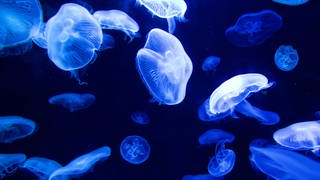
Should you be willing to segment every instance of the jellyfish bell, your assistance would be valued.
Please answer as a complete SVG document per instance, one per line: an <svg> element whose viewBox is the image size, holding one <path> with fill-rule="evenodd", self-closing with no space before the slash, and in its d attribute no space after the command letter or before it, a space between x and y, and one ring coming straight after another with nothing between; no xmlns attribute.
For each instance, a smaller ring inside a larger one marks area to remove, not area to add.
<svg viewBox="0 0 320 180"><path fill-rule="evenodd" d="M215 156L211 158L209 163L208 164L208 171L212 176L216 177L220 177L230 173L233 168L235 163L236 155L234 151L230 149L222 149L218 151Z"/></svg>
<svg viewBox="0 0 320 180"><path fill-rule="evenodd" d="M208 145L220 142L227 143L232 143L234 141L235 137L234 135L230 133L220 129L210 129L208 130L199 136L198 140L201 145Z"/></svg>
<svg viewBox="0 0 320 180"><path fill-rule="evenodd" d="M308 0L271 0L274 2L285 5L292 6L298 6L306 3L310 1Z"/></svg>
<svg viewBox="0 0 320 180"><path fill-rule="evenodd" d="M19 165L23 163L26 159L26 155L21 153L16 153L18 154L0 154L0 179L2 179L9 175L13 174L17 169Z"/></svg>

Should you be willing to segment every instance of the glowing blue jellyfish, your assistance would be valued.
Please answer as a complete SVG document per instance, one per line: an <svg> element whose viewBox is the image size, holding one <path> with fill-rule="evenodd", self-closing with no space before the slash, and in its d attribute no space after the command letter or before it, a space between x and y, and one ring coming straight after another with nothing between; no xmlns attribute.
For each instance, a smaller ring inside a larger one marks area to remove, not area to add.
<svg viewBox="0 0 320 180"><path fill-rule="evenodd" d="M254 118L261 122L261 124L268 125L273 125L279 123L280 119L280 117L277 113L260 109L250 104L247 100L244 100L235 106L235 110L246 116Z"/></svg>
<svg viewBox="0 0 320 180"><path fill-rule="evenodd" d="M68 71L79 69L84 67L93 60L95 59L96 55L96 50L99 50L103 41L103 37L102 30L99 23L97 21L85 8L79 5L71 3L68 3L61 6L57 14L50 18L46 25L45 33L46 35L48 55L52 62L59 68L63 70Z"/></svg>
<svg viewBox="0 0 320 180"><path fill-rule="evenodd" d="M265 146L255 145L250 145L250 150L252 154L250 158L251 163L258 169L265 174L275 179L320 179L320 175L319 171L320 167L320 163L304 156L298 153L292 151L269 145L269 146L263 145Z"/></svg>
<svg viewBox="0 0 320 180"><path fill-rule="evenodd" d="M144 125L149 124L150 120L148 114L147 114L144 112L135 112L131 114L131 118L133 121L134 122L138 124Z"/></svg>
<svg viewBox="0 0 320 180"><path fill-rule="evenodd" d="M272 1L277 3L286 5L291 6L298 6L306 3L310 1L308 0L272 0Z"/></svg>
<svg viewBox="0 0 320 180"><path fill-rule="evenodd" d="M72 112L88 108L89 107L94 103L96 98L95 97L93 94L87 93L82 94L76 93L61 93L63 94L55 95L48 99L49 104L52 104L61 106L66 109Z"/></svg>
<svg viewBox="0 0 320 180"><path fill-rule="evenodd" d="M105 160L109 158L111 154L111 150L109 146L104 146L102 147L97 149L81 156L73 160L65 166L60 168L56 170L50 175L49 180L53 180L57 177L63 176L74 175L81 175L85 173L90 169L99 161Z"/></svg>
<svg viewBox="0 0 320 180"><path fill-rule="evenodd" d="M294 69L297 65L299 60L299 57L297 51L290 45L283 45L279 46L274 56L274 61L276 65L280 70L285 71L290 71Z"/></svg>
<svg viewBox="0 0 320 180"><path fill-rule="evenodd" d="M255 13L248 13L243 15L239 17L235 25L231 26L225 31L225 35L228 40L234 45L240 47L248 47L255 46L261 44L270 37L281 28L282 24L282 17L274 11L270 10L265 10Z"/></svg>
<svg viewBox="0 0 320 180"><path fill-rule="evenodd" d="M1 179L8 175L12 174L17 170L18 166L26 160L26 155L24 154L18 153L20 154L0 154L0 179Z"/></svg>
<svg viewBox="0 0 320 180"><path fill-rule="evenodd" d="M191 75L193 67L190 59L184 50L183 46L178 39L174 36L160 29L152 29L148 34L147 41L144 47L138 51L136 58L136 63L137 69L142 79L149 91L153 95L153 100L158 102L160 104L173 105L178 104L183 100L185 96L187 83Z"/></svg>
<svg viewBox="0 0 320 180"><path fill-rule="evenodd" d="M221 142L221 141L225 143L232 143L234 141L235 137L234 135L230 133L220 129L212 129L208 130L201 135L200 136L198 139L199 143L202 145L208 145L216 143Z"/></svg>
<svg viewBox="0 0 320 180"><path fill-rule="evenodd" d="M3 143L11 143L19 139L25 138L26 137L34 133L36 126L36 124L31 120L18 116L1 116L0 119L0 142Z"/></svg>
<svg viewBox="0 0 320 180"><path fill-rule="evenodd" d="M135 136L129 136L124 139L121 143L120 148L120 153L123 158L123 159L132 164L140 164L146 161L149 157L151 149L149 144L147 140L144 138L143 137L134 135Z"/></svg>
<svg viewBox="0 0 320 180"><path fill-rule="evenodd" d="M219 178L215 177L210 174L198 174L196 175L184 175L182 178L182 180L223 180L223 178Z"/></svg>
<svg viewBox="0 0 320 180"><path fill-rule="evenodd" d="M317 119L320 119L320 111L316 111L314 114Z"/></svg>
<svg viewBox="0 0 320 180"><path fill-rule="evenodd" d="M137 0L137 4L138 3L146 7L152 14L157 16L161 18L166 18L168 23L168 32L172 34L173 34L174 31L176 26L175 19L175 18L181 21L185 20L184 16L186 12L187 8L187 5L184 0Z"/></svg>
<svg viewBox="0 0 320 180"><path fill-rule="evenodd" d="M202 67L202 70L206 72L211 71L215 71L217 67L220 63L220 61L221 61L219 57L214 56L210 56L206 58L203 63L201 67Z"/></svg>
<svg viewBox="0 0 320 180"><path fill-rule="evenodd" d="M267 78L264 75L256 73L249 73L245 74L238 75L233 77L221 84L218 88L214 90L210 97L201 105L198 111L198 115L201 120L206 121L210 121L219 120L233 113L235 105L236 106L244 100L251 94L270 87L274 83L269 83Z"/></svg>
<svg viewBox="0 0 320 180"><path fill-rule="evenodd" d="M125 34L129 36L129 37L131 41L139 30L139 26L134 19L133 19L128 15L124 12L119 10L99 10L101 11L96 11L93 15L97 20L100 24L103 30L104 29L119 30L124 32Z"/></svg>

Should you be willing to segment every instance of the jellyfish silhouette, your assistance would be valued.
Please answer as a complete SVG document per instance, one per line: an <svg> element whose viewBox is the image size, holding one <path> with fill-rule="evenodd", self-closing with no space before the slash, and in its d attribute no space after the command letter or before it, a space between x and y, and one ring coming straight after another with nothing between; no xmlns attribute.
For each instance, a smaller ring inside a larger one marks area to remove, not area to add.
<svg viewBox="0 0 320 180"><path fill-rule="evenodd" d="M178 39L174 36L162 30L158 29L152 29L148 34L147 41L144 47L138 51L136 58L136 66L141 78L152 95L154 101L156 101L160 104L173 105L178 104L183 100L185 96L187 83L191 75L193 67L190 59L184 50L183 46Z"/></svg>
<svg viewBox="0 0 320 180"><path fill-rule="evenodd" d="M220 62L221 61L219 57L214 56L210 56L206 58L203 62L201 67L203 71L207 72L210 71L215 71Z"/></svg>
<svg viewBox="0 0 320 180"><path fill-rule="evenodd" d="M53 180L57 177L63 176L74 175L81 175L86 172L90 169L99 161L105 160L109 158L111 154L111 150L109 146L104 146L102 147L97 149L81 156L73 160L65 166L60 168L56 170L50 175L49 180Z"/></svg>
<svg viewBox="0 0 320 180"><path fill-rule="evenodd" d="M18 116L0 116L0 142L3 143L11 143L19 139L25 138L26 137L34 133L36 126L36 124L31 120Z"/></svg>
<svg viewBox="0 0 320 180"><path fill-rule="evenodd" d="M285 71L290 71L294 69L297 65L299 60L299 57L297 51L290 45L282 45L278 47L274 56L274 61L276 65L280 70Z"/></svg>
<svg viewBox="0 0 320 180"><path fill-rule="evenodd" d="M210 145L216 143L221 142L221 141L225 143L232 143L234 141L235 137L234 135L230 133L220 129L212 129L208 130L199 136L198 140L201 145Z"/></svg>
<svg viewBox="0 0 320 180"><path fill-rule="evenodd" d="M222 177L218 178L220 177L215 177L210 174L197 174L195 175L184 175L182 178L182 180L223 180L223 178Z"/></svg>
<svg viewBox="0 0 320 180"><path fill-rule="evenodd" d="M240 47L249 47L259 45L268 39L276 32L281 28L282 24L282 17L274 11L270 10L265 10L255 13L248 13L243 15L239 17L235 25L231 26L225 31L225 35L228 40L234 45Z"/></svg>
<svg viewBox="0 0 320 180"><path fill-rule="evenodd" d="M49 104L57 105L61 106L66 109L72 112L88 108L89 107L93 104L96 98L95 97L93 94L87 93L82 94L76 93L61 93L63 94L55 95L48 99Z"/></svg>
<svg viewBox="0 0 320 180"><path fill-rule="evenodd" d="M26 155L21 153L17 154L0 154L0 179L2 179L6 177L7 175L11 175L12 174L17 170L18 166L26 160Z"/></svg>
<svg viewBox="0 0 320 180"><path fill-rule="evenodd" d="M157 16L161 18L166 18L168 23L168 32L172 34L173 34L176 27L175 18L179 20L180 21L185 21L184 15L185 15L187 9L187 5L184 0L137 0L137 3L142 5L146 7L152 14Z"/></svg>
<svg viewBox="0 0 320 180"><path fill-rule="evenodd" d="M121 143L120 148L120 153L123 159L132 164L140 164L146 161L149 157L151 148L147 140L144 138L143 137L134 135L135 136L129 136L124 139Z"/></svg>
<svg viewBox="0 0 320 180"><path fill-rule="evenodd" d="M131 117L132 121L138 124L143 125L149 124L150 120L148 114L147 114L144 112L135 112L131 114Z"/></svg>
<svg viewBox="0 0 320 180"><path fill-rule="evenodd" d="M286 5L291 6L298 6L306 3L310 1L308 0L272 0L272 1L277 3Z"/></svg>

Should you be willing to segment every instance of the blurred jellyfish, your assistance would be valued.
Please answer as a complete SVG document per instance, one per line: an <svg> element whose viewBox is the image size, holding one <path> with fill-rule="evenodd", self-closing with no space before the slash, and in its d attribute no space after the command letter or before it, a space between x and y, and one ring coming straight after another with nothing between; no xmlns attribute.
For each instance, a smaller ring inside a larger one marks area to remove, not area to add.
<svg viewBox="0 0 320 180"><path fill-rule="evenodd" d="M0 116L0 142L3 143L11 143L19 139L25 138L26 137L34 133L36 126L36 124L31 120L18 116Z"/></svg>
<svg viewBox="0 0 320 180"><path fill-rule="evenodd" d="M234 109L234 107L240 103L244 100L251 94L270 87L274 83L269 83L267 78L264 75L256 73L250 73L238 75L233 77L221 84L218 88L214 90L210 97L201 105L198 111L198 115L201 120L206 121L210 121L219 120L231 114L232 116Z"/></svg>
<svg viewBox="0 0 320 180"><path fill-rule="evenodd" d="M19 165L19 164L23 163L26 159L26 155L24 154L18 153L20 154L0 154L0 179L6 178L4 177L11 174L12 174L16 171Z"/></svg>
<svg viewBox="0 0 320 180"><path fill-rule="evenodd" d="M316 111L314 115L316 117L314 118L320 119L320 111Z"/></svg>
<svg viewBox="0 0 320 180"><path fill-rule="evenodd" d="M234 141L235 137L234 135L230 133L220 129L212 129L208 130L201 135L200 136L198 139L199 143L202 145L208 145L216 143L221 142L221 141L225 143L232 143Z"/></svg>
<svg viewBox="0 0 320 180"><path fill-rule="evenodd" d="M186 12L187 8L187 5L184 0L137 0L137 3L142 5L146 7L152 14L157 16L161 18L166 18L168 23L168 32L172 34L173 34L176 26L175 19L176 18L181 21L185 20L184 16Z"/></svg>
<svg viewBox="0 0 320 180"><path fill-rule="evenodd" d="M134 19L133 19L128 15L124 12L119 10L99 10L101 11L96 11L93 15L101 25L102 29L110 29L123 31L130 39L131 41L135 36L136 34L139 30L139 26Z"/></svg>
<svg viewBox="0 0 320 180"><path fill-rule="evenodd" d="M54 180L56 177L72 175L81 175L85 173L90 169L99 161L105 160L109 158L111 154L111 150L109 146L104 146L102 147L97 149L81 156L73 160L65 166L60 168L56 170L50 175L49 180Z"/></svg>
<svg viewBox="0 0 320 180"><path fill-rule="evenodd" d="M82 94L76 93L61 93L63 94L55 95L48 99L48 103L51 104L62 106L64 108L72 112L88 108L89 107L93 104L96 98L95 97L93 94L87 93Z"/></svg>
<svg viewBox="0 0 320 180"><path fill-rule="evenodd" d="M274 56L274 61L276 65L280 70L285 71L290 71L294 69L297 65L299 60L298 52L290 45L282 45L280 46L279 46Z"/></svg>
<svg viewBox="0 0 320 180"><path fill-rule="evenodd" d="M235 110L246 116L254 118L261 122L261 124L268 125L273 125L279 123L280 119L280 117L277 113L260 109L250 104L247 100L244 100L235 106Z"/></svg>
<svg viewBox="0 0 320 180"><path fill-rule="evenodd" d="M272 36L276 32L281 28L282 24L282 17L274 11L270 10L265 10L255 13L248 13L243 15L239 17L235 25L231 26L225 31L225 35L228 40L234 45L240 47L249 47L259 45Z"/></svg>
<svg viewBox="0 0 320 180"><path fill-rule="evenodd" d="M265 145L261 146L253 143L250 146L251 155L250 158L251 163L258 169L265 174L275 179L320 179L320 175L319 171L320 167L320 163L306 157L300 154L295 152L270 145Z"/></svg>
<svg viewBox="0 0 320 180"><path fill-rule="evenodd" d="M120 153L123 159L132 164L140 164L146 161L149 157L151 148L147 140L144 138L143 137L134 135L135 136L129 136L124 139L121 143L120 148Z"/></svg>
<svg viewBox="0 0 320 180"><path fill-rule="evenodd" d="M135 112L131 114L131 117L132 121L138 124L144 125L149 124L150 120L148 114L147 114L144 112Z"/></svg>
<svg viewBox="0 0 320 180"><path fill-rule="evenodd" d="M286 5L291 6L298 6L306 3L310 1L308 0L272 0L272 1L277 3Z"/></svg>
<svg viewBox="0 0 320 180"><path fill-rule="evenodd" d="M193 67L190 59L184 50L183 46L178 39L174 36L162 30L158 29L152 29L148 34L147 41L144 47L138 51L136 58L136 63L137 69L142 79L149 91L153 95L153 100L158 102L160 104L173 105L178 104L183 100L185 96L187 83L191 75Z"/></svg>
<svg viewBox="0 0 320 180"><path fill-rule="evenodd" d="M220 62L221 61L219 57L215 56L211 56L207 57L204 61L202 65L202 70L206 72L211 71L215 71Z"/></svg>
<svg viewBox="0 0 320 180"><path fill-rule="evenodd" d="M196 175L184 175L182 178L182 180L223 180L223 178L219 177L215 177L210 174L198 174Z"/></svg>
<svg viewBox="0 0 320 180"><path fill-rule="evenodd" d="M79 69L84 67L93 60L95 59L96 55L96 50L99 50L103 41L103 37L102 30L99 23L97 21L85 8L79 5L71 3L67 3L62 5L56 15L55 15L49 19L46 25L45 32L47 41L48 55L52 62L59 68L63 70L68 71Z"/></svg>

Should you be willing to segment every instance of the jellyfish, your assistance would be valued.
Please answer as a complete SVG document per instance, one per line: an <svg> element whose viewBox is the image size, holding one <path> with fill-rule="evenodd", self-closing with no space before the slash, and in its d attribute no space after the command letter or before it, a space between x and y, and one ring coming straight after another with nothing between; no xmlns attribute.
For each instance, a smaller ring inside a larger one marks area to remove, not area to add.
<svg viewBox="0 0 320 180"><path fill-rule="evenodd" d="M26 137L34 133L36 126L35 122L29 119L18 116L0 116L0 142L3 143L11 143L19 139L25 138Z"/></svg>
<svg viewBox="0 0 320 180"><path fill-rule="evenodd" d="M131 40L133 39L139 30L139 26L134 19L133 19L128 15L124 12L119 10L99 10L101 11L96 11L93 15L97 20L100 24L103 30L104 29L119 30L124 32L130 39Z"/></svg>
<svg viewBox="0 0 320 180"><path fill-rule="evenodd" d="M250 117L254 118L261 122L261 124L268 125L273 125L279 123L280 119L280 117L277 113L260 109L250 104L247 100L244 100L235 106L235 111L239 112L244 115Z"/></svg>
<svg viewBox="0 0 320 180"><path fill-rule="evenodd" d="M18 166L26 160L26 155L21 153L17 153L19 154L0 154L0 179L1 179L8 175L12 174L17 170Z"/></svg>
<svg viewBox="0 0 320 180"><path fill-rule="evenodd" d="M315 118L320 119L320 111L316 111L314 114Z"/></svg>
<svg viewBox="0 0 320 180"><path fill-rule="evenodd" d="M198 139L199 143L202 145L208 145L220 142L222 141L226 143L232 143L234 141L235 137L234 135L230 133L220 129L211 129L209 130L208 130L201 135L200 136Z"/></svg>
<svg viewBox="0 0 320 180"><path fill-rule="evenodd" d="M81 156L73 160L65 166L60 168L56 170L50 175L49 180L53 180L58 176L79 175L85 173L94 166L97 162L105 160L109 158L111 154L111 150L109 146L104 146L102 147L97 149Z"/></svg>
<svg viewBox="0 0 320 180"><path fill-rule="evenodd" d="M251 152L250 160L253 165L262 172L267 175L275 179L320 179L320 172L319 174L320 167L320 163L306 157L296 152L281 148L271 145L261 145L251 144L249 148Z"/></svg>
<svg viewBox="0 0 320 180"><path fill-rule="evenodd" d="M270 10L265 10L255 13L248 13L243 15L239 17L235 25L231 26L225 31L225 35L228 40L234 45L240 47L250 47L262 44L262 43L268 39L276 32L281 28L282 24L282 17L274 11Z"/></svg>
<svg viewBox="0 0 320 180"><path fill-rule="evenodd" d="M174 32L176 27L175 18L179 20L180 21L185 21L184 15L185 15L187 9L187 5L184 0L137 0L137 3L146 7L152 14L157 16L161 18L165 18L167 19L168 27L168 32L171 34L175 33Z"/></svg>
<svg viewBox="0 0 320 180"><path fill-rule="evenodd" d="M51 97L48 99L48 103L51 104L58 105L72 112L88 108L89 107L94 103L95 99L96 99L94 95L89 93L85 93L81 94L77 93L63 93Z"/></svg>
<svg viewBox="0 0 320 180"><path fill-rule="evenodd" d="M291 6L298 6L306 3L310 1L308 0L272 0L272 1L277 3L286 5Z"/></svg>
<svg viewBox="0 0 320 180"><path fill-rule="evenodd" d="M51 61L59 68L66 71L76 70L84 67L93 60L95 59L96 55L96 50L99 50L103 41L103 34L100 25L96 19L89 13L87 9L77 4L69 3L62 5L59 10L54 16L50 18L46 24L45 32L46 36L47 44L48 55Z"/></svg>
<svg viewBox="0 0 320 180"><path fill-rule="evenodd" d="M149 124L150 120L148 114L147 114L144 112L135 112L131 114L131 117L132 121L138 124L143 125Z"/></svg>
<svg viewBox="0 0 320 180"><path fill-rule="evenodd" d="M153 97L153 101L157 101L159 104L174 105L178 104L183 100L185 96L187 83L191 75L193 67L190 59L184 50L183 46L178 39L174 36L160 29L152 29L148 34L147 41L144 47L138 51L136 58L136 66L141 78L146 86Z"/></svg>
<svg viewBox="0 0 320 180"><path fill-rule="evenodd" d="M269 83L267 78L264 75L256 73L250 73L246 74L241 74L233 77L221 84L218 88L214 90L210 97L201 105L198 111L198 115L200 120L207 121L213 121L222 119L231 114L231 115L235 117L233 114L234 108L251 94L270 87L274 83Z"/></svg>
<svg viewBox="0 0 320 180"><path fill-rule="evenodd" d="M47 49L47 45L46 34L45 30L46 26L46 23L42 22L40 25L38 33L32 38L32 40L35 44L44 49Z"/></svg>
<svg viewBox="0 0 320 180"><path fill-rule="evenodd" d="M197 174L195 175L184 175L182 178L182 180L223 180L223 178L219 177L215 177L210 174Z"/></svg>
<svg viewBox="0 0 320 180"><path fill-rule="evenodd" d="M1 8L0 6L1 13L2 11L0 21L1 21L0 34L0 56L13 55L18 55L24 53L32 47L32 37L38 33L42 19L42 10L40 2L37 0L0 0Z"/></svg>
<svg viewBox="0 0 320 180"><path fill-rule="evenodd" d="M290 45L283 45L279 46L274 56L274 61L276 65L280 70L285 71L290 71L294 69L297 65L299 60L299 57L297 51Z"/></svg>
<svg viewBox="0 0 320 180"><path fill-rule="evenodd" d="M120 148L120 153L123 159L132 164L136 164L134 165L140 164L146 161L149 157L151 148L147 140L141 136L133 135L134 136L129 136L124 139L121 143Z"/></svg>
<svg viewBox="0 0 320 180"><path fill-rule="evenodd" d="M221 61L219 57L215 56L210 56L206 58L203 63L201 67L202 67L202 70L206 72L211 71L215 71L220 62Z"/></svg>

